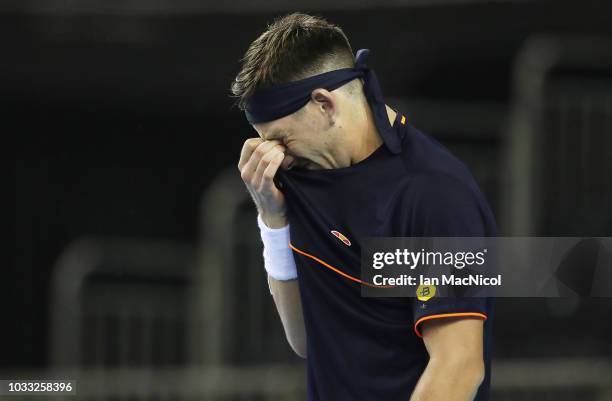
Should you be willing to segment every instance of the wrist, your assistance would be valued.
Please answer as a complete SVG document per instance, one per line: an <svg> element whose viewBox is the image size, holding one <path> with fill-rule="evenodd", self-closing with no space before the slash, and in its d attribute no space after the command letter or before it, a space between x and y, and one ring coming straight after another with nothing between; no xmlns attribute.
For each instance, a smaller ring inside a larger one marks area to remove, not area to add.
<svg viewBox="0 0 612 401"><path fill-rule="evenodd" d="M284 214L273 214L259 213L260 218L267 228L274 229L278 229L286 227L288 224L288 220Z"/></svg>
<svg viewBox="0 0 612 401"><path fill-rule="evenodd" d="M263 253L265 269L272 278L283 281L297 278L297 269L290 246L289 248L290 238L290 234L289 225L279 228L271 228L266 225L262 219L261 215L258 214L257 219L258 225L260 229L261 238L264 246Z"/></svg>

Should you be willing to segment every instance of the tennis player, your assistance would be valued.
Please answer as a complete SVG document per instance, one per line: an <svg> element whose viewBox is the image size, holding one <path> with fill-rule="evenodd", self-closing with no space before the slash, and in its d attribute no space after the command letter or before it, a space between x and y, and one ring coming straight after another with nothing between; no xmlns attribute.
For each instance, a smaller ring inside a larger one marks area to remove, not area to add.
<svg viewBox="0 0 612 401"><path fill-rule="evenodd" d="M259 137L246 140L237 166L257 208L269 285L289 343L295 352L307 360L308 401L480 401L489 400L491 321L491 300L480 298L432 298L424 302L414 298L368 298L360 296L360 237L377 236L496 236L495 222L488 205L467 168L432 138L412 127L406 115L385 104L377 79L367 64L368 49L354 53L343 31L322 18L295 12L276 20L250 45L242 60L242 67L232 85L232 93Z"/></svg>

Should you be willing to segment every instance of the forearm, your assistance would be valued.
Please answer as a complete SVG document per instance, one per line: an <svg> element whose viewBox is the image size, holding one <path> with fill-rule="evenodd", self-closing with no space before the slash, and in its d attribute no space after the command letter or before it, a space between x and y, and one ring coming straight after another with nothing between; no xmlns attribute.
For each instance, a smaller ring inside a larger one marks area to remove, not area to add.
<svg viewBox="0 0 612 401"><path fill-rule="evenodd" d="M483 379L484 373L484 367L479 361L475 362L471 359L465 359L457 358L454 360L446 360L430 359L430 360L411 396L410 401L472 401Z"/></svg>
<svg viewBox="0 0 612 401"><path fill-rule="evenodd" d="M268 274L269 287L280 317L289 343L296 353L302 357L306 357L306 337L299 289L297 281L297 270L289 243L289 228L286 216L286 208L284 196L274 183L274 177L282 164L286 169L292 161L291 157L285 158L285 147L277 140L266 141L259 138L251 138L246 140L242 149L238 166L241 177L253 199L258 212L257 222L259 226L264 247L263 254L265 268Z"/></svg>
<svg viewBox="0 0 612 401"><path fill-rule="evenodd" d="M270 289L288 341L293 350L302 358L306 358L306 333L305 329L299 288L297 279L283 281L274 279L268 274L268 281Z"/></svg>

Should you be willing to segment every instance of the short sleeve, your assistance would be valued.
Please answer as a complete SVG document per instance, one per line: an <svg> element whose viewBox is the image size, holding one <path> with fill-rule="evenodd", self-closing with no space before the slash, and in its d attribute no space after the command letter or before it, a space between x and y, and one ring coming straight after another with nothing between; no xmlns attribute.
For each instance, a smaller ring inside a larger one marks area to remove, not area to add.
<svg viewBox="0 0 612 401"><path fill-rule="evenodd" d="M414 321L414 332L418 337L422 337L421 325L427 321L436 319L473 318L486 320L489 314L488 309L488 303L491 301L486 298L434 298L427 301L423 302L415 298L413 307Z"/></svg>
<svg viewBox="0 0 612 401"><path fill-rule="evenodd" d="M457 178L440 174L419 177L412 195L412 215L414 219L411 225L412 230L411 236L438 237L444 237L491 236L497 234L490 228L494 226L488 219L488 206L484 203L484 199L474 186ZM426 301L420 301L415 297L413 302L414 331L417 336L422 337L421 327L424 322L435 319L468 318L487 319L490 302L489 298L459 297L442 297L438 298L434 296Z"/></svg>

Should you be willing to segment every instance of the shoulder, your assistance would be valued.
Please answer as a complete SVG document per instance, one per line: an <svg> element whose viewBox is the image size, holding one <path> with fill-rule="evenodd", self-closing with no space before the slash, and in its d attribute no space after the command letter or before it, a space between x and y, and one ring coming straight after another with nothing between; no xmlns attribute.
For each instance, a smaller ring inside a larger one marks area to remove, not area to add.
<svg viewBox="0 0 612 401"><path fill-rule="evenodd" d="M406 124L404 134L402 140L402 152L400 156L404 165L407 174L427 176L435 179L452 181L453 179L470 187L475 187L475 181L467 166L453 154L443 145L431 136L419 130L410 124Z"/></svg>
<svg viewBox="0 0 612 401"><path fill-rule="evenodd" d="M481 199L481 195L477 188L470 181L457 176L438 171L428 171L426 172L420 172L412 176L409 181L409 185L405 189L405 195L413 201L415 207L422 211L429 210L441 212L440 208L449 208L453 209L469 207L478 205Z"/></svg>
<svg viewBox="0 0 612 401"><path fill-rule="evenodd" d="M422 197L435 196L441 197L447 201L452 201L457 199L479 197L480 191L476 182L466 165L458 159L445 147L435 139L410 125L407 125L405 134L402 143L402 151L400 155L404 169L405 178L409 184L405 189Z"/></svg>
<svg viewBox="0 0 612 401"><path fill-rule="evenodd" d="M429 173L416 176L404 195L404 207L410 210L410 227L409 234L419 236L495 236L496 229L493 216L483 196L473 187L466 182L450 175L439 173Z"/></svg>
<svg viewBox="0 0 612 401"><path fill-rule="evenodd" d="M402 209L410 212L411 234L436 236L455 235L494 235L496 229L494 219L487 202L468 168L442 145L424 133L412 128L404 139L402 157L403 164L405 168L405 185L402 190Z"/></svg>

